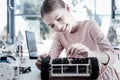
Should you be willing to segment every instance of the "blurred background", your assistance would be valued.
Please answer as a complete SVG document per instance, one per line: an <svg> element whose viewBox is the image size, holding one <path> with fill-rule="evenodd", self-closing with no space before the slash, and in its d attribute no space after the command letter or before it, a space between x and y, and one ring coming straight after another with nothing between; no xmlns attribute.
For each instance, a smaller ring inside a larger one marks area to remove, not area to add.
<svg viewBox="0 0 120 80"><path fill-rule="evenodd" d="M0 0L0 39L6 43L8 44L12 44L19 43L16 41L20 41L23 46L23 51L27 51L26 39L25 34L25 30L31 31L35 33L35 35L38 51L40 51L42 53L49 51L49 48L51 44L52 40L53 37L55 32L50 29L47 25L42 22L40 14L40 7L43 1L44 0ZM64 0L71 8L71 12L74 17L78 20L82 21L84 20L95 19L99 25L101 29L105 35L109 40L114 47L116 47L120 48L119 46L120 44L120 22L119 17L120 19L120 0Z"/></svg>

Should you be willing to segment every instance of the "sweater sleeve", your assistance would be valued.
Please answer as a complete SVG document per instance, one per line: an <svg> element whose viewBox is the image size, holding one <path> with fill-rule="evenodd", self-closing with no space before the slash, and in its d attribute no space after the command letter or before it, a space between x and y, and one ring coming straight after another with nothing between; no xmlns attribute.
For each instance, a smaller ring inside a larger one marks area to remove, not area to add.
<svg viewBox="0 0 120 80"><path fill-rule="evenodd" d="M110 66L114 63L115 59L114 50L111 45L107 38L106 38L100 28L96 22L97 21L92 20L89 22L90 28L90 33L93 39L94 39L98 46L99 50L99 51L103 52L107 54L109 58L108 64L106 64Z"/></svg>
<svg viewBox="0 0 120 80"><path fill-rule="evenodd" d="M52 59L53 58L58 58L60 54L63 50L64 49L62 45L61 44L60 39L59 41L60 37L59 33L56 33L53 40L52 45L50 49L49 53Z"/></svg>

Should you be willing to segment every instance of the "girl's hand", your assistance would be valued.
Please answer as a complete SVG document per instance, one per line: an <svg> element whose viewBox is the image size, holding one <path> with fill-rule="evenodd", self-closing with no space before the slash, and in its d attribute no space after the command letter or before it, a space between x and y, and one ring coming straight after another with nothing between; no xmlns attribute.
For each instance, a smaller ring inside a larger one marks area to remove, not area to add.
<svg viewBox="0 0 120 80"><path fill-rule="evenodd" d="M88 47L80 43L75 43L77 44L72 44L67 50L67 56L69 57L78 57L81 58L79 57L84 58L88 57L89 49ZM76 56L76 55L77 55L78 56Z"/></svg>
<svg viewBox="0 0 120 80"><path fill-rule="evenodd" d="M47 54L43 54L41 55L37 58L37 59L36 63L35 63L37 67L37 68L41 70L41 66L42 58L49 57L51 57Z"/></svg>

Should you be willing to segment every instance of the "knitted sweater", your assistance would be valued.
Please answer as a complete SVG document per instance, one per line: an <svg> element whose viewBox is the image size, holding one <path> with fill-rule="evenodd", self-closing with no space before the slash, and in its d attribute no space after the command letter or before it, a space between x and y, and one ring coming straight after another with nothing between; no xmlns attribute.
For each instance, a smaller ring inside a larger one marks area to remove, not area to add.
<svg viewBox="0 0 120 80"><path fill-rule="evenodd" d="M58 58L63 49L67 49L66 50L70 47L69 46L75 43L80 43L85 45L91 50L97 52L101 52L99 51L103 52L108 55L110 59L109 60L108 64L107 65L103 65L103 64L99 62L100 72L99 71L99 76L97 80L120 80L117 73L116 72L116 71L113 66L113 65L115 61L115 57L114 59L115 53L114 55L114 50L107 39L104 36L104 35L98 25L94 20L89 20L87 21L79 22L79 28L76 32L72 33L64 33L58 32L55 34L53 42L49 52L50 56L54 58ZM79 55L74 55L77 56Z"/></svg>

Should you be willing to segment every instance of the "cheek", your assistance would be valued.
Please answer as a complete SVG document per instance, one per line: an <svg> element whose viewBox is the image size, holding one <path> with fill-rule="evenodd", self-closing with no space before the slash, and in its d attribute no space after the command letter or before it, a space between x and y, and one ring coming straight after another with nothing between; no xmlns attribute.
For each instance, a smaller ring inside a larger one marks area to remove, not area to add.
<svg viewBox="0 0 120 80"><path fill-rule="evenodd" d="M57 32L59 31L58 28L54 27L55 28L50 28L53 30Z"/></svg>
<svg viewBox="0 0 120 80"><path fill-rule="evenodd" d="M59 29L58 28L54 28L55 31L58 32L59 32Z"/></svg>
<svg viewBox="0 0 120 80"><path fill-rule="evenodd" d="M61 32L58 27L54 27L56 28L52 28L53 30L57 32Z"/></svg>

